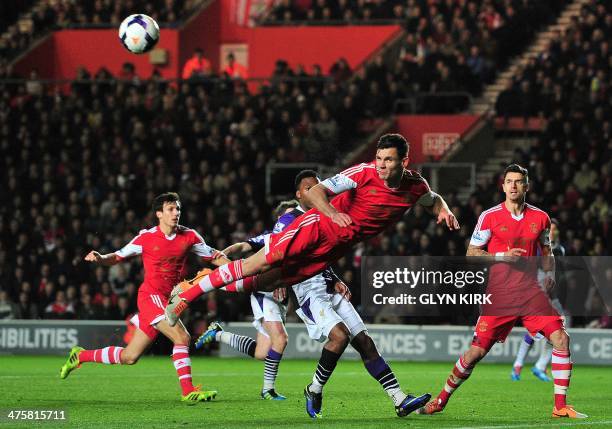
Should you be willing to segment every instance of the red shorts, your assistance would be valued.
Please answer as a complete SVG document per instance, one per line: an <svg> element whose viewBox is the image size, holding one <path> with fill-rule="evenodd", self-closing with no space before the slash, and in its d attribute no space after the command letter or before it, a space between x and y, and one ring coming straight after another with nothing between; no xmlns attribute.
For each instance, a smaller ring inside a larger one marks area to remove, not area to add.
<svg viewBox="0 0 612 429"><path fill-rule="evenodd" d="M326 267L335 262L346 254L353 245L353 232L348 228L339 227L326 217L315 212L301 216L296 220L295 225L291 225L282 232L270 235L269 239L265 246L266 263L273 266L282 266L282 281L287 284L295 284L307 279L323 271Z"/></svg>
<svg viewBox="0 0 612 429"><path fill-rule="evenodd" d="M524 326L533 337L540 332L548 339L553 332L560 329L564 329L562 317L557 316L480 316L476 325L474 336L473 345L488 349L496 342L503 342L509 334L517 321L521 320Z"/></svg>
<svg viewBox="0 0 612 429"><path fill-rule="evenodd" d="M154 340L159 333L155 326L157 323L165 318L164 310L168 302L168 300L166 296L145 291L139 291L137 301L138 309L139 311L129 321L153 340Z"/></svg>

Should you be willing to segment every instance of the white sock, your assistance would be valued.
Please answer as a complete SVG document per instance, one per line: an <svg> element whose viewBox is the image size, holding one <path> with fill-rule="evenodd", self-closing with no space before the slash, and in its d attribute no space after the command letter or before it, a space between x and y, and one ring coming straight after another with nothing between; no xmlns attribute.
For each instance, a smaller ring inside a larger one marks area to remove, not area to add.
<svg viewBox="0 0 612 429"><path fill-rule="evenodd" d="M520 366L520 367L524 366L524 361L527 354L532 346L533 342L533 338L531 344L527 342L526 342L524 338L519 348L513 367Z"/></svg>
<svg viewBox="0 0 612 429"><path fill-rule="evenodd" d="M398 389L393 389L387 390L387 392L392 400L395 406L399 406L406 398L407 396L401 389L397 388Z"/></svg>
<svg viewBox="0 0 612 429"><path fill-rule="evenodd" d="M539 358L534 366L537 368L544 372L545 372L549 362L552 356L552 348L547 341L543 341L543 345L540 354Z"/></svg>

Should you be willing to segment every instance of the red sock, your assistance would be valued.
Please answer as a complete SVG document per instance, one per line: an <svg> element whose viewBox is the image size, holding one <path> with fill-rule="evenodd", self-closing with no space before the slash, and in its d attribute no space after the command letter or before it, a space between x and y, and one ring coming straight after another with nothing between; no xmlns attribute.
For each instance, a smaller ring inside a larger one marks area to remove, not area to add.
<svg viewBox="0 0 612 429"><path fill-rule="evenodd" d="M121 364L120 357L124 349L123 347L110 346L102 349L88 350L83 350L79 355L79 361L82 363L87 362L91 362L107 364Z"/></svg>
<svg viewBox="0 0 612 429"><path fill-rule="evenodd" d="M181 297L189 302L191 302L196 299L202 294L225 286L243 278L242 270L243 260L237 260L221 266L216 269L211 273L200 281L199 284L178 295Z"/></svg>
<svg viewBox="0 0 612 429"><path fill-rule="evenodd" d="M247 293L251 293L257 290L256 276L251 276L234 282L229 284L221 289L227 292L236 292L240 293L242 292Z"/></svg>
<svg viewBox="0 0 612 429"><path fill-rule="evenodd" d="M567 392L570 382L571 374L573 365L570 358L570 354L569 350L559 350L553 349L551 366L554 385L554 396L555 408L560 409L566 407L566 398Z"/></svg>
<svg viewBox="0 0 612 429"><path fill-rule="evenodd" d="M173 349L172 359L177 373L182 392L182 395L186 395L194 390L194 387L192 383L191 368L191 361L189 357L189 347L186 345L180 345L176 344Z"/></svg>
<svg viewBox="0 0 612 429"><path fill-rule="evenodd" d="M442 405L446 405L449 399L452 394L464 381L468 379L472 372L474 366L466 363L463 356L461 356L456 363L452 371L453 376L449 376L446 382L444 387L438 396L442 404Z"/></svg>

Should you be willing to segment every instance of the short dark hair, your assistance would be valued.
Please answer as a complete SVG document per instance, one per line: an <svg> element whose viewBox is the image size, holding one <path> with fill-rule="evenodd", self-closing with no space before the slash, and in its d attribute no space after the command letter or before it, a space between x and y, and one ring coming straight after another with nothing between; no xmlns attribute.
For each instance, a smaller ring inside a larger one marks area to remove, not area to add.
<svg viewBox="0 0 612 429"><path fill-rule="evenodd" d="M155 197L153 201L152 208L153 212L163 211L164 203L180 203L180 198L177 192L167 192L159 195Z"/></svg>
<svg viewBox="0 0 612 429"><path fill-rule="evenodd" d="M278 218L283 215L286 210L290 208L297 208L299 205L298 201L294 200L288 200L284 201L281 201L278 205L274 210L273 212L274 218Z"/></svg>
<svg viewBox="0 0 612 429"><path fill-rule="evenodd" d="M409 152L409 144L407 140L401 135L396 133L392 133L381 136L376 146L377 150L382 149L392 148L396 148L400 159L405 158Z"/></svg>
<svg viewBox="0 0 612 429"><path fill-rule="evenodd" d="M294 185L296 191L297 191L299 187L301 182L303 179L311 177L317 179L318 177L317 173L316 171L307 169L308 170L303 170L299 172L295 178Z"/></svg>
<svg viewBox="0 0 612 429"><path fill-rule="evenodd" d="M523 175L527 184L528 180L528 170L525 168L517 164L511 164L505 168L503 177L505 181L505 179L507 174L512 172L513 173L519 173Z"/></svg>

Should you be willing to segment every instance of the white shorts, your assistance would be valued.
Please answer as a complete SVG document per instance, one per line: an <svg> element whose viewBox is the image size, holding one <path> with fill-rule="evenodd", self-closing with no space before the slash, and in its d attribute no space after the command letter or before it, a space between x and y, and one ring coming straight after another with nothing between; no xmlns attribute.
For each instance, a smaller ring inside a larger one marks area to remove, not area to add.
<svg viewBox="0 0 612 429"><path fill-rule="evenodd" d="M300 308L296 309L296 313L306 325L310 338L320 342L325 342L332 328L339 323L343 323L348 328L351 338L355 337L359 333L367 329L361 318L351 303L338 294L317 293L309 296L302 302Z"/></svg>
<svg viewBox="0 0 612 429"><path fill-rule="evenodd" d="M287 311L286 305L280 303L273 298L272 292L254 292L250 298L254 319L252 323L256 330L266 336L268 335L263 327L263 322L281 322L285 323Z"/></svg>

